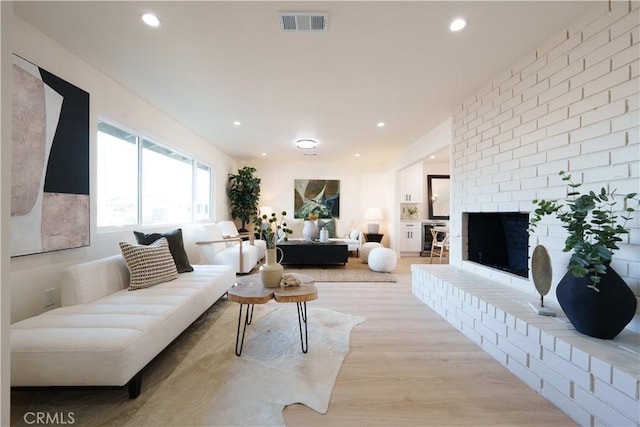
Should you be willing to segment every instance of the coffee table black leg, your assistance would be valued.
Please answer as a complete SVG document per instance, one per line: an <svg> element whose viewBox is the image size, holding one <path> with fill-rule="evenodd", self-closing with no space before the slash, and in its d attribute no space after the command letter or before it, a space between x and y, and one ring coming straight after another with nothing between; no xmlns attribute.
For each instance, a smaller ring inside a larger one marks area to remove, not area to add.
<svg viewBox="0 0 640 427"><path fill-rule="evenodd" d="M307 309L306 302L296 302L297 307L299 326L300 335L302 352L307 354L308 348L308 338L307 315ZM304 336L303 338L302 323L304 323Z"/></svg>
<svg viewBox="0 0 640 427"><path fill-rule="evenodd" d="M238 321L236 340L235 351L236 356L241 356L244 341L246 326L251 324L253 316L253 312L254 304L248 304L246 309L245 314L244 324L242 330L242 336L240 340L240 331L242 315L243 308L244 304L240 304L239 316Z"/></svg>

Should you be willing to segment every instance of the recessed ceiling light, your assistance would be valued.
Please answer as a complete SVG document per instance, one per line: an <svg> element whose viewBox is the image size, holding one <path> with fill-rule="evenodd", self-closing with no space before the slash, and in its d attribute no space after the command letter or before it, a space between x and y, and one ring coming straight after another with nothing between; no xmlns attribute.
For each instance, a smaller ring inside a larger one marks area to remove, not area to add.
<svg viewBox="0 0 640 427"><path fill-rule="evenodd" d="M234 120L233 125L237 126L241 126L241 122L239 121L235 121Z"/></svg>
<svg viewBox="0 0 640 427"><path fill-rule="evenodd" d="M355 157L360 157L361 156L360 153L355 153Z"/></svg>
<svg viewBox="0 0 640 427"><path fill-rule="evenodd" d="M142 18L143 22L149 26L154 27L159 27L160 25L160 21L158 17L151 13L146 13L142 15Z"/></svg>
<svg viewBox="0 0 640 427"><path fill-rule="evenodd" d="M377 125L377 127L384 127L385 125L385 123L383 122L378 122Z"/></svg>
<svg viewBox="0 0 640 427"><path fill-rule="evenodd" d="M262 152L261 155L263 156L267 156L267 153L266 152Z"/></svg>
<svg viewBox="0 0 640 427"><path fill-rule="evenodd" d="M430 159L434 159L437 157L434 155L429 156Z"/></svg>
<svg viewBox="0 0 640 427"><path fill-rule="evenodd" d="M316 140L310 139L300 139L296 141L296 147L302 149L312 149L316 148L317 144Z"/></svg>
<svg viewBox="0 0 640 427"><path fill-rule="evenodd" d="M450 25L450 30L454 32L460 31L461 30L466 26L466 22L465 20L461 18L457 18L452 21Z"/></svg>

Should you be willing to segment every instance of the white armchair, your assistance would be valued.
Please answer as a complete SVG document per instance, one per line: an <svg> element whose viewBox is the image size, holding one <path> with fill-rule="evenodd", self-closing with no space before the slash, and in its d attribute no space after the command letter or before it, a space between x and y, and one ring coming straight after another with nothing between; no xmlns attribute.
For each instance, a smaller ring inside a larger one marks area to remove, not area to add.
<svg viewBox="0 0 640 427"><path fill-rule="evenodd" d="M217 224L205 224L199 227L196 233L196 244L199 248L200 260L200 264L226 265L233 267L237 273L249 273L256 265L261 258L264 252L257 246L248 241L244 241L231 221L224 221ZM230 231L229 224L225 223L230 223L235 231L235 236L230 235L224 236L221 230L225 230L225 235Z"/></svg>
<svg viewBox="0 0 640 427"><path fill-rule="evenodd" d="M358 229L354 229L342 238L330 238L329 241L339 241L342 243L347 244L349 252L355 252L357 257L359 257L360 250L363 244L364 237L362 232Z"/></svg>
<svg viewBox="0 0 640 427"><path fill-rule="evenodd" d="M241 236L234 222L230 221L221 221L217 223L224 239L233 238L244 237L246 236ZM249 244L258 247L258 261L262 260L266 253L266 242L259 239L255 239L254 233L250 231L247 236L249 241Z"/></svg>

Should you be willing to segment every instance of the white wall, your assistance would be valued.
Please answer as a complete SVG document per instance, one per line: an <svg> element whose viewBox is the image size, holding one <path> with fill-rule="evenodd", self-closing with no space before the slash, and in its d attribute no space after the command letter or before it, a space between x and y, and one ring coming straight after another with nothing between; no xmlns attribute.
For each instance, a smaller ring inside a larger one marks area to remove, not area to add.
<svg viewBox="0 0 640 427"><path fill-rule="evenodd" d="M235 161L222 153L210 143L191 132L137 96L61 47L18 18L13 16L12 42L11 51L90 93L91 194L96 194L96 163L95 152L97 118L103 116L207 162L215 168L215 190L214 213L216 218L225 220L228 216L227 200L225 189L227 174L236 171ZM87 247L12 258L10 263L11 309L11 321L13 322L44 312L44 290L52 287L58 289L56 301L60 301L58 278L61 269L72 264L118 253L118 241L134 241L130 228L108 233L100 233L96 228L96 198L92 196L91 213L91 245ZM192 257L195 249L190 240L193 229L192 225L180 224L185 233L185 242ZM160 231L174 228L173 226L152 229ZM3 201L9 200L8 196L3 196Z"/></svg>
<svg viewBox="0 0 640 427"><path fill-rule="evenodd" d="M272 207L276 212L286 211L288 217L293 218L294 184L294 179L330 179L340 180L340 217L337 221L337 233L340 237L354 228L366 231L365 211L369 207L378 207L382 209L385 220L381 225L381 233L388 233L390 216L393 208L394 191L393 176L387 173L376 173L364 172L329 162L298 162L285 164L269 159L257 159L250 164L257 169L256 175L261 179L261 188L260 205Z"/></svg>
<svg viewBox="0 0 640 427"><path fill-rule="evenodd" d="M9 200L10 188L11 127L6 125L10 123L11 113L11 98L5 94L10 93L11 83L11 52L9 44L12 24L11 19L11 3L5 2L0 2L0 91L1 95L0 100L0 196L4 200L0 205L0 341L3 345L0 345L0 425L5 426L9 425L10 417L10 348L5 343L9 342L10 304L10 297L11 291L9 279L9 271L8 228L10 212L10 204L4 201Z"/></svg>
<svg viewBox="0 0 640 427"><path fill-rule="evenodd" d="M389 169L396 171L424 159L440 150L451 147L452 138L451 129L451 118L448 118L431 130L400 153L389 165Z"/></svg>
<svg viewBox="0 0 640 427"><path fill-rule="evenodd" d="M506 274L475 267L464 261L463 245L466 231L462 219L463 212L514 211L530 212L535 208L531 201L537 198L563 198L567 187L557 174L561 170L569 171L576 182L584 183L582 189L597 190L604 185L625 194L639 190L640 144L639 94L640 82L640 33L637 2L596 2L591 11L542 45L466 100L454 111L452 159L453 211L452 220L452 263L535 293L533 283ZM530 238L530 255L536 245L542 244L549 250L553 266L553 287L548 297L555 298L555 285L565 273L570 254L562 252L566 233L557 220L547 218ZM620 251L615 254L612 265L627 282L636 295L640 295L640 215L636 213L629 236L624 236Z"/></svg>

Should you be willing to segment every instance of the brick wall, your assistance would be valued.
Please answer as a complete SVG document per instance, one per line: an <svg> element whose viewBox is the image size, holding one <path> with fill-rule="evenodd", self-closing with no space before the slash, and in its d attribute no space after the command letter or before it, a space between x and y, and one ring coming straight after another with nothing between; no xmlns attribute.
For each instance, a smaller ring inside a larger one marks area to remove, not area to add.
<svg viewBox="0 0 640 427"><path fill-rule="evenodd" d="M584 182L583 189L616 188L623 193L639 190L640 146L639 142L640 34L638 2L610 2L599 2L585 15L522 59L507 71L489 83L455 109L453 119L452 170L451 263L511 285L523 287L535 293L531 282L481 268L464 260L465 227L462 212L530 212L534 206L531 201L537 198L562 198L566 193L566 186L557 174L561 170L569 171L576 182ZM545 244L553 260L554 286L565 272L569 254L562 252L565 233L556 219L548 218L530 238L530 255L537 244ZM640 295L640 265L637 254L640 250L640 221L636 218L631 224L631 233L615 256L613 266L636 293ZM553 288L548 297L556 298Z"/></svg>
<svg viewBox="0 0 640 427"><path fill-rule="evenodd" d="M524 292L452 266L442 265L412 265L412 292L416 296L530 387L546 398L581 426L640 426L640 370L637 345L628 345L638 340L634 333L624 331L620 340L596 340L579 333L564 318L535 315L527 305L531 298Z"/></svg>

